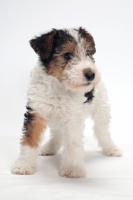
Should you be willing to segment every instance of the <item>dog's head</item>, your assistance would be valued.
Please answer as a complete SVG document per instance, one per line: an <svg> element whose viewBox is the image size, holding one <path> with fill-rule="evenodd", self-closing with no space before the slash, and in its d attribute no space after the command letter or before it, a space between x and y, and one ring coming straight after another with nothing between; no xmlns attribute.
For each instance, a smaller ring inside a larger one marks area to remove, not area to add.
<svg viewBox="0 0 133 200"><path fill-rule="evenodd" d="M59 30L53 29L52 31L35 38L29 41L32 47L39 56L41 61L45 68L48 75L51 75L57 78L61 82L65 85L65 87L71 90L76 91L81 91L88 92L93 89L96 84L98 83L99 79L99 74L95 66L93 55L96 51L95 47L95 43L92 36L83 28L77 29L67 29Z"/></svg>

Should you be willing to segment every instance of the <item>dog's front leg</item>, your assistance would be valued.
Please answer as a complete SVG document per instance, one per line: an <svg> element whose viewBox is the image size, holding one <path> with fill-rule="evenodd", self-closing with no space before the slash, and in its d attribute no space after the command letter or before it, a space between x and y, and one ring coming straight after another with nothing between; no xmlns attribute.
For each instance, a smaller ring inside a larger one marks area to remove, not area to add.
<svg viewBox="0 0 133 200"><path fill-rule="evenodd" d="M111 137L109 130L110 118L111 118L110 113L110 107L108 101L107 93L103 83L100 83L98 87L98 91L96 91L94 100L93 104L94 102L92 113L92 117L94 121L94 134L98 141L99 146L102 148L102 151L104 155L111 156L116 156L118 157L122 155L121 151L120 151L114 143Z"/></svg>
<svg viewBox="0 0 133 200"><path fill-rule="evenodd" d="M85 176L86 172L84 167L83 156L83 145L82 136L84 125L80 119L75 119L75 116L71 117L73 116L71 115L70 119L65 122L64 122L62 130L63 138L63 143L64 149L62 157L60 171L60 175L65 177L72 178L80 178Z"/></svg>
<svg viewBox="0 0 133 200"><path fill-rule="evenodd" d="M21 147L20 154L17 160L13 166L12 169L12 173L17 174L25 175L32 174L36 171L36 161L39 154L39 145L42 133L46 126L46 122L44 118L37 113L28 111L25 115L24 127L23 131L24 133L21 142Z"/></svg>

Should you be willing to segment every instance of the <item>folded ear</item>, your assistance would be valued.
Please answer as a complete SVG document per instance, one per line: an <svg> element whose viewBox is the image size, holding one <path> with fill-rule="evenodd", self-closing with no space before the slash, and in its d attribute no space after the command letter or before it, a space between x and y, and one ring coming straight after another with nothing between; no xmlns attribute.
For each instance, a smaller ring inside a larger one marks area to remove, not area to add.
<svg viewBox="0 0 133 200"><path fill-rule="evenodd" d="M86 39L86 40L89 44L89 51L90 55L92 55L96 52L95 43L93 38L91 34L86 31L86 30L81 27L80 27L78 31L79 31L79 33L81 36L82 37Z"/></svg>
<svg viewBox="0 0 133 200"><path fill-rule="evenodd" d="M53 29L52 31L42 35L40 37L36 37L36 38L29 41L31 46L38 55L43 58L46 59L48 58L52 50L53 43L54 37L57 31L55 30L57 29Z"/></svg>

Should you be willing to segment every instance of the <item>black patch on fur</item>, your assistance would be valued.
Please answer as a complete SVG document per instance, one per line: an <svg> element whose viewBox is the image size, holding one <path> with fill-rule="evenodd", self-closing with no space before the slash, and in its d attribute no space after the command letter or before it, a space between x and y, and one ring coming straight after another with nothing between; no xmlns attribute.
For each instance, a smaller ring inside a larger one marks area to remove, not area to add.
<svg viewBox="0 0 133 200"><path fill-rule="evenodd" d="M57 53L61 51L61 49L62 45L68 42L68 41L72 42L74 39L68 32L67 30L58 30L54 38L53 45L52 53L56 53L57 50Z"/></svg>
<svg viewBox="0 0 133 200"><path fill-rule="evenodd" d="M49 32L38 37L33 38L35 39L30 40L30 44L31 46L34 50L39 56L45 58L43 59L47 59L49 56L52 50L52 48L54 37L57 32L56 29L51 29L53 30Z"/></svg>
<svg viewBox="0 0 133 200"><path fill-rule="evenodd" d="M31 107L27 106L26 107L27 111L24 115L24 120L23 127L22 131L23 129L23 133L26 133L27 128L28 130L28 125L30 124L33 119L33 115L34 114L30 113L33 109Z"/></svg>
<svg viewBox="0 0 133 200"><path fill-rule="evenodd" d="M34 109L30 108L32 107L26 106L26 108L28 111L32 111Z"/></svg>
<svg viewBox="0 0 133 200"><path fill-rule="evenodd" d="M94 95L94 89L89 92L84 94L84 96L88 99L83 103L89 103L93 100L94 96L93 93Z"/></svg>
<svg viewBox="0 0 133 200"><path fill-rule="evenodd" d="M40 60L45 67L48 68L48 66L50 62L52 59L53 54L57 54L61 52L62 48L62 45L68 42L68 41L72 42L70 41L75 41L73 37L70 35L69 34L67 30L55 30L57 31L55 35L54 36L52 47L51 53L50 54L48 58L46 59L45 59L41 56L40 55Z"/></svg>

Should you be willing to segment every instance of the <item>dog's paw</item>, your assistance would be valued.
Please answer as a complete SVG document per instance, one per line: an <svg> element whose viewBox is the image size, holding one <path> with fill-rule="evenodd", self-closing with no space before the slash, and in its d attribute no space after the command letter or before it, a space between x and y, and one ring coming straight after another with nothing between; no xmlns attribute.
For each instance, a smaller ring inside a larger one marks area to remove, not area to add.
<svg viewBox="0 0 133 200"><path fill-rule="evenodd" d="M11 171L13 174L22 175L30 175L35 173L36 169L36 167L34 166L27 165L25 164L15 163L11 170Z"/></svg>
<svg viewBox="0 0 133 200"><path fill-rule="evenodd" d="M74 167L62 168L61 169L59 173L60 176L70 178L82 178L86 176L86 172L84 168L85 167L81 167L75 166L76 167L72 166Z"/></svg>
<svg viewBox="0 0 133 200"><path fill-rule="evenodd" d="M112 147L114 148L110 148L102 151L103 154L107 156L116 157L121 157L122 155L122 151L116 147Z"/></svg>

